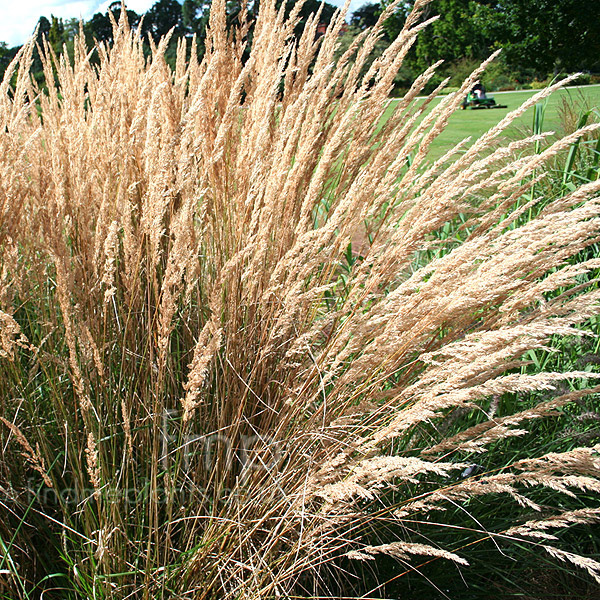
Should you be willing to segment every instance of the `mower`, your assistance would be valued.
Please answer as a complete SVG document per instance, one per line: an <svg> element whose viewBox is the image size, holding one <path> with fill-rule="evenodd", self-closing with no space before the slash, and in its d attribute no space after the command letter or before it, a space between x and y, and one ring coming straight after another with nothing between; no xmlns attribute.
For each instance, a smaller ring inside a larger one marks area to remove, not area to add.
<svg viewBox="0 0 600 600"><path fill-rule="evenodd" d="M481 84L476 84L468 94L462 103L462 110L469 108L474 110L479 109L502 108L507 108L507 106L498 104L496 102L492 96L487 96L485 90Z"/></svg>

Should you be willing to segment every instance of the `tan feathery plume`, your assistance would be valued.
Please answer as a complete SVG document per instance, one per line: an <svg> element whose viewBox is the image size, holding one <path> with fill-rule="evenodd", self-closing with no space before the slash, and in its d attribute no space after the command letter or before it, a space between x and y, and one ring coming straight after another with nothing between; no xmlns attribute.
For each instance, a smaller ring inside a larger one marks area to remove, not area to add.
<svg viewBox="0 0 600 600"><path fill-rule="evenodd" d="M49 478L44 459L40 454L39 447L35 451L31 446L19 428L13 423L2 417L0 417L0 421L9 429L22 449L22 454L30 465L41 475L44 482L50 488L54 487L51 479Z"/></svg>

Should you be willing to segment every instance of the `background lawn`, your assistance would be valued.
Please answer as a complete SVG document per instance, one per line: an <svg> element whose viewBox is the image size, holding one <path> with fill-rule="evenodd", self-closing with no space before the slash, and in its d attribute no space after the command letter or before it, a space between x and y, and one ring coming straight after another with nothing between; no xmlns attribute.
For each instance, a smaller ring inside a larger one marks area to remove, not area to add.
<svg viewBox="0 0 600 600"><path fill-rule="evenodd" d="M451 117L445 130L433 143L429 156L431 161L440 157L462 139L469 136L475 140L501 120L506 114L515 109L540 90L527 90L524 91L490 93L498 103L507 105L507 109L457 110ZM575 87L557 91L548 99L543 124L543 131L554 131L558 134L564 133L570 123L574 126L581 111L600 106L600 85ZM519 138L531 132L534 112L533 106L509 128L505 137Z"/></svg>

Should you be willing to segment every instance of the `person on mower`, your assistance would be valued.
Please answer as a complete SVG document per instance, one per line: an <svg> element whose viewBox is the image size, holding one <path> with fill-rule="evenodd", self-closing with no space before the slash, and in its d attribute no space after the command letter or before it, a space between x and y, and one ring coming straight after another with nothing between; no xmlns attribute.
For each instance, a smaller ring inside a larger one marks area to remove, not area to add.
<svg viewBox="0 0 600 600"><path fill-rule="evenodd" d="M486 92L484 86L479 82L474 85L474 86L471 91L471 93L476 99L481 100L485 99L486 97Z"/></svg>
<svg viewBox="0 0 600 600"><path fill-rule="evenodd" d="M469 104L479 104L483 100L487 98L485 89L483 85L479 82L475 84L462 103L462 110L466 109Z"/></svg>

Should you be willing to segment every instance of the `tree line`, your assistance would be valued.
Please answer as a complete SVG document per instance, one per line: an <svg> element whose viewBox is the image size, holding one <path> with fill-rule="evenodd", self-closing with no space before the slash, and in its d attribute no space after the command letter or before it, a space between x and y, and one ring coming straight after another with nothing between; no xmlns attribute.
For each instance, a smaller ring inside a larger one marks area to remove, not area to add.
<svg viewBox="0 0 600 600"><path fill-rule="evenodd" d="M499 59L489 68L484 78L492 88L527 87L527 83L548 80L560 74L582 72L581 83L600 80L600 22L590 4L581 0L435 0L427 6L422 17L423 21L439 14L438 19L422 31L408 56L400 76L405 86L425 69L439 60L445 60L433 85L446 76L451 76L451 85L458 85L474 68L498 49L503 49ZM363 29L375 23L382 10L392 0L382 0L382 4L376 3L366 4L353 13L350 23L358 29ZM406 0L385 23L385 42L388 43L398 35L413 4L413 0Z"/></svg>
<svg viewBox="0 0 600 600"><path fill-rule="evenodd" d="M408 56L396 82L398 89L406 88L417 74L440 58L445 61L434 84L443 77L450 76L454 85L497 48L503 48L501 58L490 68L486 76L489 87L512 87L534 80L542 80L564 72L584 71L588 80L600 71L600 20L590 15L591 5L581 0L432 0L423 16L424 20L438 14L438 19L422 32ZM126 10L131 27L139 28L143 38L157 40L173 29L173 35L166 53L167 62L174 63L178 38L196 36L198 53L203 55L210 0L158 0L144 15ZM72 41L80 26L78 20L41 16L37 26L38 43L45 37L57 54L72 47ZM361 31L375 24L389 0L379 3L366 3L350 16L347 29L342 33L341 48L346 48ZM111 13L117 19L121 9L121 0L115 0L104 13L97 13L82 25L88 43L112 41ZM384 31L376 52L381 52L397 36L414 0L405 0L385 23ZM9 48L0 41L0 77L20 47ZM298 32L310 14L317 11L322 4L318 0L307 0L302 10ZM241 0L227 0L228 23L233 24L242 9ZM324 1L321 10L321 24L326 27L337 8ZM256 0L248 6L250 20L257 13L260 0ZM33 71L41 74L41 62L37 56ZM288 11L293 5L295 0L284 0Z"/></svg>

